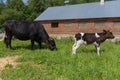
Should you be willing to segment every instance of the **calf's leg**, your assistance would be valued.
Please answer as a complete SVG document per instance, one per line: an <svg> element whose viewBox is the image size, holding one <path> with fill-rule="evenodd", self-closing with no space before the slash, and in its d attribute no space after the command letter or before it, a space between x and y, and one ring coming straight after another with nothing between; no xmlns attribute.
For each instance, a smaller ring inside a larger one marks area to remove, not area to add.
<svg viewBox="0 0 120 80"><path fill-rule="evenodd" d="M72 54L76 54L76 51L78 47L82 44L83 44L83 41L82 40L78 40L77 42L76 40L72 48Z"/></svg>
<svg viewBox="0 0 120 80"><path fill-rule="evenodd" d="M100 55L100 46L97 46L97 54Z"/></svg>
<svg viewBox="0 0 120 80"><path fill-rule="evenodd" d="M96 43L95 42L96 51L97 49L97 54L100 55L100 44Z"/></svg>

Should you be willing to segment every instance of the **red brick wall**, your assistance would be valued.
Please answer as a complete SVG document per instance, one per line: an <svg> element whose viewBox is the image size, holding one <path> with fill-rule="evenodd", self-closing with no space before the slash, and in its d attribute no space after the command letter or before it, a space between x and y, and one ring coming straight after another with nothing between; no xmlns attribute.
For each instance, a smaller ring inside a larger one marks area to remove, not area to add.
<svg viewBox="0 0 120 80"><path fill-rule="evenodd" d="M114 21L119 21L120 23L120 18L110 18L112 19L107 18L105 19L89 19L75 20L67 20L53 21L43 21L39 22L42 23L47 31L48 33L53 34L73 34L79 32L99 32L103 30L103 29L108 30L110 30L114 32L115 33L120 33L120 26L119 24L116 28L114 25ZM59 24L57 28L52 28L51 26L51 22L59 22ZM104 26L96 26L96 22L99 22L102 21L104 22ZM80 27L79 24L81 22L87 22L87 25L84 27ZM66 24L64 23L69 23L70 25L68 27L64 25Z"/></svg>

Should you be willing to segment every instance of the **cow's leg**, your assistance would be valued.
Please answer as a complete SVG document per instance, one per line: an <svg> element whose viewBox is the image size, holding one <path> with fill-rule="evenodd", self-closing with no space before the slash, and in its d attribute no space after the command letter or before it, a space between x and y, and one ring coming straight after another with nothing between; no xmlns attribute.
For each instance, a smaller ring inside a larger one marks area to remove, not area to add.
<svg viewBox="0 0 120 80"><path fill-rule="evenodd" d="M101 44L97 43L95 45L97 52L98 55L100 55L100 45Z"/></svg>
<svg viewBox="0 0 120 80"><path fill-rule="evenodd" d="M40 50L41 48L41 42L38 42L39 46Z"/></svg>
<svg viewBox="0 0 120 80"><path fill-rule="evenodd" d="M11 50L12 46L11 48L11 42L12 36L8 36L8 46Z"/></svg>
<svg viewBox="0 0 120 80"><path fill-rule="evenodd" d="M41 41L36 40L36 42L38 43L40 50L41 48L41 43L42 45Z"/></svg>
<svg viewBox="0 0 120 80"><path fill-rule="evenodd" d="M41 48L41 43L42 45L41 39L42 38L38 37L34 40L38 43L40 50Z"/></svg>
<svg viewBox="0 0 120 80"><path fill-rule="evenodd" d="M78 47L82 44L84 44L82 42L84 41L81 40L76 41L75 39L75 42L72 48L72 54L76 54L76 51Z"/></svg>
<svg viewBox="0 0 120 80"><path fill-rule="evenodd" d="M4 39L4 43L6 44L6 48L8 48L8 38L6 36Z"/></svg>
<svg viewBox="0 0 120 80"><path fill-rule="evenodd" d="M8 32L6 32L5 35L4 41L6 45L7 48L11 48L11 44L12 34Z"/></svg>
<svg viewBox="0 0 120 80"><path fill-rule="evenodd" d="M5 36L4 41L6 45L7 48L12 48L11 45L11 41L13 34L12 36L12 32L8 31L10 30L5 29L6 33L5 31Z"/></svg>
<svg viewBox="0 0 120 80"><path fill-rule="evenodd" d="M31 48L33 51L34 41L34 40L31 40Z"/></svg>
<svg viewBox="0 0 120 80"><path fill-rule="evenodd" d="M31 49L33 50L35 38L36 36L33 34L30 35L31 43Z"/></svg>
<svg viewBox="0 0 120 80"><path fill-rule="evenodd" d="M6 47L11 49L12 47L11 48L11 43L12 35L6 35L4 41L6 45Z"/></svg>

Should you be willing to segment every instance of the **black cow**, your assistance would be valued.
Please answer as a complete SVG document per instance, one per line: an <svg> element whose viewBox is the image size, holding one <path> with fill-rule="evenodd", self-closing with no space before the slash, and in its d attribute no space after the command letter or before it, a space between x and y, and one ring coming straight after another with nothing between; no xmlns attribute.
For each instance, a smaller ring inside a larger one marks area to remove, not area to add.
<svg viewBox="0 0 120 80"><path fill-rule="evenodd" d="M75 54L76 54L76 49L82 44L93 44L91 43L95 44L97 51L98 56L99 54L100 48L100 44L106 40L107 39L113 39L114 37L112 33L113 32L111 32L108 30L109 31L103 30L103 32L99 33L77 33L75 36L75 42L72 48L72 53Z"/></svg>
<svg viewBox="0 0 120 80"><path fill-rule="evenodd" d="M41 49L41 44L42 42L46 43L46 44L50 50L56 50L56 45L54 39L50 37L49 36L45 30L42 24L41 24L37 22L22 21L10 20L8 20L4 22L5 30L5 36L4 41L6 45L7 48L11 48L11 40L13 36L18 39L21 40L31 40L31 49L33 49L34 43L35 40L39 45Z"/></svg>

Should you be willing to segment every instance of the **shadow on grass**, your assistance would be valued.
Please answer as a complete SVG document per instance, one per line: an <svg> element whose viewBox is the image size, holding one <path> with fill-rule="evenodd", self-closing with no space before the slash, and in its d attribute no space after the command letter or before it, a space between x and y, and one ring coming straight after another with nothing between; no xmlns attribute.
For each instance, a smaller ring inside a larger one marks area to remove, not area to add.
<svg viewBox="0 0 120 80"><path fill-rule="evenodd" d="M77 53L87 53L85 54L93 53L97 53L97 52L96 48L87 49L89 48L85 49L81 48L83 49L79 49L78 48ZM105 49L101 49L100 52L101 53L105 52L106 50Z"/></svg>
<svg viewBox="0 0 120 80"><path fill-rule="evenodd" d="M42 45L41 49L39 46L40 45L34 45L33 49L31 49L31 45L23 45L25 46L20 45L18 46L12 46L12 50L23 49L31 50L42 49L47 49L47 46L46 45Z"/></svg>

